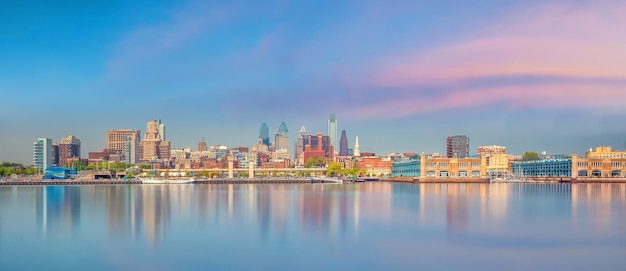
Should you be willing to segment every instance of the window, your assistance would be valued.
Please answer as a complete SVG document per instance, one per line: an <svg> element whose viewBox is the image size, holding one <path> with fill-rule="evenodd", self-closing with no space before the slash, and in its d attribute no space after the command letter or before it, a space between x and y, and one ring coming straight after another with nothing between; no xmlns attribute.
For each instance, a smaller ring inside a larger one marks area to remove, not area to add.
<svg viewBox="0 0 626 271"><path fill-rule="evenodd" d="M449 176L449 172L447 171L441 171L439 175L441 177L447 177Z"/></svg>
<svg viewBox="0 0 626 271"><path fill-rule="evenodd" d="M468 175L467 171L459 171L458 173L459 177L467 177Z"/></svg>
<svg viewBox="0 0 626 271"><path fill-rule="evenodd" d="M434 177L436 176L435 171L427 171L427 177Z"/></svg>
<svg viewBox="0 0 626 271"><path fill-rule="evenodd" d="M587 170L582 170L578 171L578 176L581 177L587 177L588 175L588 174Z"/></svg>
<svg viewBox="0 0 626 271"><path fill-rule="evenodd" d="M466 162L462 162L458 164L458 167L461 169L467 169L468 167L468 163Z"/></svg>
<svg viewBox="0 0 626 271"><path fill-rule="evenodd" d="M472 171L472 177L480 177L480 171Z"/></svg>
<svg viewBox="0 0 626 271"><path fill-rule="evenodd" d="M439 168L444 169L448 169L449 167L449 163L447 162L443 162L439 163Z"/></svg>
<svg viewBox="0 0 626 271"><path fill-rule="evenodd" d="M472 162L471 165L472 168L477 169L475 168L479 168L481 167L480 162Z"/></svg>

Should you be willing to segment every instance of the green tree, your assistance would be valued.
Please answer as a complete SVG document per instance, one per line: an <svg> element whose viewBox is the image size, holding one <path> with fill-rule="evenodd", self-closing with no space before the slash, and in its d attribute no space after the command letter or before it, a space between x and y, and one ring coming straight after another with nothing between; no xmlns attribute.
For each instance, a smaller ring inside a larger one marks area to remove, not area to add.
<svg viewBox="0 0 626 271"><path fill-rule="evenodd" d="M341 164L337 162L330 162L326 171L326 176L331 176L335 177L343 174L343 170Z"/></svg>
<svg viewBox="0 0 626 271"><path fill-rule="evenodd" d="M308 159L307 160L304 166L305 168L309 168L318 167L318 166L323 164L324 163L324 159L323 158L313 157Z"/></svg>
<svg viewBox="0 0 626 271"><path fill-rule="evenodd" d="M534 152L525 152L523 156L522 157L522 161L533 161L540 160L539 155L538 153Z"/></svg>

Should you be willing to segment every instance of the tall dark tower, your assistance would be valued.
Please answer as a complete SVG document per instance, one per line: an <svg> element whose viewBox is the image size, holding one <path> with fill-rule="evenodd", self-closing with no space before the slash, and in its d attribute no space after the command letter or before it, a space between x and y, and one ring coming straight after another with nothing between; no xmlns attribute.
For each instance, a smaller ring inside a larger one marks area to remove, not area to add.
<svg viewBox="0 0 626 271"><path fill-rule="evenodd" d="M264 123L263 123L260 128L259 140L260 139L261 139L263 144L269 147L270 146L269 137L269 130L268 126Z"/></svg>
<svg viewBox="0 0 626 271"><path fill-rule="evenodd" d="M339 155L342 156L347 156L348 154L348 142L346 132L345 130L342 130L342 132L339 145L340 145L339 151Z"/></svg>

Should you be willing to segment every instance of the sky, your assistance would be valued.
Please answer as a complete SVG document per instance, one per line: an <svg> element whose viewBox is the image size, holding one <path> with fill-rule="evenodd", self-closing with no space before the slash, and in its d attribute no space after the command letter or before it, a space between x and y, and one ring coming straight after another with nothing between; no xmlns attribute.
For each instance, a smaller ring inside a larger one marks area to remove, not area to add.
<svg viewBox="0 0 626 271"><path fill-rule="evenodd" d="M534 1L421 1L417 0L373 1L181 1L103 1L0 1L0 160L32 165L32 141L45 136L56 142L71 133L82 141L82 157L106 146L106 130L123 128L138 129L144 134L148 120L161 119L166 125L166 137L174 148L193 147L203 138L209 145L250 146L256 144L261 124L266 122L272 134L284 120L293 142L302 125L309 133L326 132L329 113L336 113L339 133L345 129L351 146L358 135L360 150L383 154L395 152L445 153L445 137L452 135L468 135L472 154L481 145L504 145L510 154L531 151L559 154L582 153L592 147L603 145L622 150L626 147L626 1Z"/></svg>

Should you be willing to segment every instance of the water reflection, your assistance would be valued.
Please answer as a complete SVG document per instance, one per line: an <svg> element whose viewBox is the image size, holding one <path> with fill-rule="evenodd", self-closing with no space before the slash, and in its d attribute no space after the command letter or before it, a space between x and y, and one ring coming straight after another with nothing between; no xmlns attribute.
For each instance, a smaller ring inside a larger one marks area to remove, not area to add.
<svg viewBox="0 0 626 271"><path fill-rule="evenodd" d="M17 235L37 239L27 232L32 224L42 238L78 237L75 242L108 242L115 245L115 250L124 250L130 244L154 248L169 249L181 239L192 249L213 250L212 243L229 252L241 250L241 246L231 247L228 243L243 244L253 251L266 249L274 244L280 244L275 250L290 253L297 259L301 241L308 244L325 243L326 249L340 253L339 248L356 250L384 260L406 255L406 251L444 250L450 253L465 251L470 247L497 254L499 249L542 249L586 244L618 246L618 250L624 251L626 219L626 184L419 184L365 183L336 185L309 184L241 185L157 185L0 187L0 256L7 251L1 247L13 246ZM407 257L405 267L417 262ZM381 238L377 243L371 243L372 238ZM372 248L380 246L384 252Z"/></svg>

